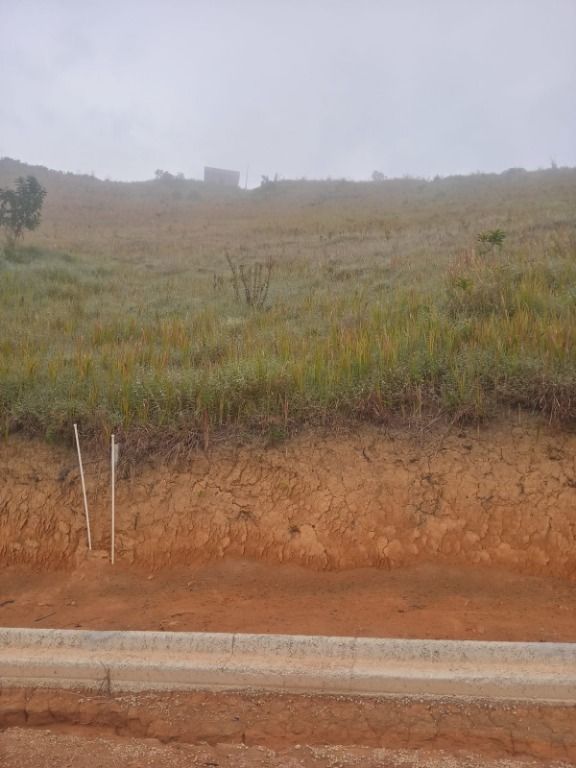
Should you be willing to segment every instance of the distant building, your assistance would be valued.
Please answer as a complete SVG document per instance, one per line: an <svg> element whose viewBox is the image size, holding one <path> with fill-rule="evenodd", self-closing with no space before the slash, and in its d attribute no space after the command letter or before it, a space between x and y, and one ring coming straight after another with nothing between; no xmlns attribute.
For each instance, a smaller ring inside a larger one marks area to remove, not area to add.
<svg viewBox="0 0 576 768"><path fill-rule="evenodd" d="M222 169L210 167L204 167L204 182L213 185L232 187L238 187L240 180L240 172L238 171Z"/></svg>

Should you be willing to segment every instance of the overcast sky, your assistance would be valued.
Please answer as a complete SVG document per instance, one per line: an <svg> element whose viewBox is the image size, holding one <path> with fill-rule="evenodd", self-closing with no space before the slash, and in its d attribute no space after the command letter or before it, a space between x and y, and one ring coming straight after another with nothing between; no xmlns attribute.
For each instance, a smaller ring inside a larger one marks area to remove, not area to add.
<svg viewBox="0 0 576 768"><path fill-rule="evenodd" d="M576 165L576 0L121 0L0 0L0 154L58 169L85 172L116 179L150 179L157 168L200 178L204 164L249 171L250 185L258 183L261 175L368 178L375 168L390 176L450 174L523 166Z"/></svg>

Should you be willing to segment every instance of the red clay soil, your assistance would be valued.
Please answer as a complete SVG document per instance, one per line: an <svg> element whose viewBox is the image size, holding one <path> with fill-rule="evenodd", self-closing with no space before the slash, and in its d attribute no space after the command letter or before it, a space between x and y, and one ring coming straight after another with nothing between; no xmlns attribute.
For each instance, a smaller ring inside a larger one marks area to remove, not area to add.
<svg viewBox="0 0 576 768"><path fill-rule="evenodd" d="M116 561L151 568L197 565L232 558L311 567L320 572L362 568L393 569L432 561L443 566L501 568L531 576L576 578L576 433L562 433L536 420L520 424L506 422L476 430L463 430L447 425L420 432L395 432L368 426L340 433L306 430L275 447L248 442L243 446L223 443L171 462L154 459L120 467L116 493ZM15 437L0 442L0 565L28 565L45 568L69 568L85 553L86 531L76 452ZM100 550L110 547L110 477L107 452L95 449L84 456L94 547Z"/></svg>
<svg viewBox="0 0 576 768"><path fill-rule="evenodd" d="M576 711L573 706L547 702L493 701L448 697L355 697L320 695L264 694L256 691L222 692L195 691L114 695L48 688L12 689L2 687L0 691L0 731L11 728L46 729L69 734L157 740L164 744L241 744L278 751L292 749L300 745L346 747L362 746L373 749L443 751L453 754L461 750L491 758L508 757L576 761Z"/></svg>
<svg viewBox="0 0 576 768"><path fill-rule="evenodd" d="M423 564L390 570L368 569L320 572L293 565L272 565L243 560L225 560L210 564L149 571L125 564L112 565L95 556L73 571L47 571L19 565L3 568L0 583L0 626L143 630L240 632L524 641L576 641L576 584L564 580L521 575L499 569Z"/></svg>
<svg viewBox="0 0 576 768"><path fill-rule="evenodd" d="M0 768L63 768L68 765L77 768L189 768L196 766L219 768L336 768L452 768L532 768L543 763L531 760L485 758L460 752L456 754L401 750L330 746L321 747L299 746L277 751L264 747L226 744L213 745L163 744L155 739L120 738L108 735L86 736L70 733L12 728L0 733ZM558 768L568 763L553 763Z"/></svg>

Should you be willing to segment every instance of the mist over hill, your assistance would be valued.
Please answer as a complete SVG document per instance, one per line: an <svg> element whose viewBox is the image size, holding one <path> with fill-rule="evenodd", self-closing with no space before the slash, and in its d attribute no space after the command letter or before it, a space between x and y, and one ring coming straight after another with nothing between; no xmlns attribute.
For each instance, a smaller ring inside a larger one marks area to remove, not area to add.
<svg viewBox="0 0 576 768"><path fill-rule="evenodd" d="M528 171L523 168L511 168L499 173L480 172L466 175L436 176L430 179L410 176L387 178L376 173L378 180L359 181L346 179L309 179L263 178L260 186L249 190L215 187L198 180L165 171L147 181L117 181L84 174L61 171L3 156L0 160L0 186L9 186L19 176L34 175L54 199L69 202L102 199L109 196L116 199L139 199L178 200L184 197L192 201L238 199L242 193L253 200L266 199L313 201L320 204L331 198L382 200L393 199L398 195L410 195L416 203L423 196L440 198L452 194L482 194L488 191L516 194L538 187L571 185L576 183L576 168L554 166L549 168Z"/></svg>

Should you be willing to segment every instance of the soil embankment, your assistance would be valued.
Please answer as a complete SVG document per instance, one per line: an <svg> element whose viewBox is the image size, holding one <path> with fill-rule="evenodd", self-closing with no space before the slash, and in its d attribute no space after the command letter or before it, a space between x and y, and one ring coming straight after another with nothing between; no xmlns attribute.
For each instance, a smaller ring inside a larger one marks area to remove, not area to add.
<svg viewBox="0 0 576 768"><path fill-rule="evenodd" d="M453 754L460 749L486 756L535 757L547 765L552 760L565 760L571 764L576 760L575 711L574 706L558 706L553 703L492 702L488 701L433 698L319 696L252 693L212 693L208 692L131 694L123 696L94 695L84 692L43 689L6 689L0 690L0 729L13 727L69 729L71 733L97 733L184 744L207 744L232 743L281 749L297 745L360 745L364 747L419 750L446 750ZM456 765L467 764L454 757Z"/></svg>
<svg viewBox="0 0 576 768"><path fill-rule="evenodd" d="M573 640L576 635L576 463L576 437L531 420L479 429L439 428L424 434L387 432L370 426L335 434L305 432L276 447L221 445L177 465L151 461L120 478L117 490L116 567L108 564L110 501L108 456L87 455L85 465L95 553L87 558L84 516L75 452L15 437L0 445L0 562L3 567L0 622L12 626L290 633L497 640ZM0 729L21 726L84 733L189 744L226 742L251 748L296 749L296 744L364 744L364 748L471 749L483 754L575 760L574 706L443 700L192 692L113 697L82 692L4 688L0 693Z"/></svg>
<svg viewBox="0 0 576 768"><path fill-rule="evenodd" d="M0 753L10 768L50 768L61 765L69 765L75 768L125 768L132 765L141 768L192 768L196 766L226 768L346 768L536 768L543 763L537 763L531 758L490 757L470 754L459 750L456 755L440 751L419 750L413 751L357 746L307 746L299 745L274 750L267 747L232 744L199 745L176 743L163 744L157 740L149 738L120 737L106 733L87 736L61 730L10 728L0 734ZM568 763L554 762L554 768L568 768Z"/></svg>
<svg viewBox="0 0 576 768"><path fill-rule="evenodd" d="M336 435L307 432L273 448L217 446L176 466L153 464L141 467L117 484L117 560L155 568L237 557L302 565L324 570L370 567L387 568L427 561L458 565L497 566L523 573L572 578L576 576L576 437L532 421L474 429L445 428L424 434L394 433L368 426ZM74 450L55 449L37 442L12 437L0 446L0 561L4 564L31 564L52 567L69 566L85 552L86 543L80 486ZM85 464L95 549L109 547L109 474L105 457L88 456Z"/></svg>

